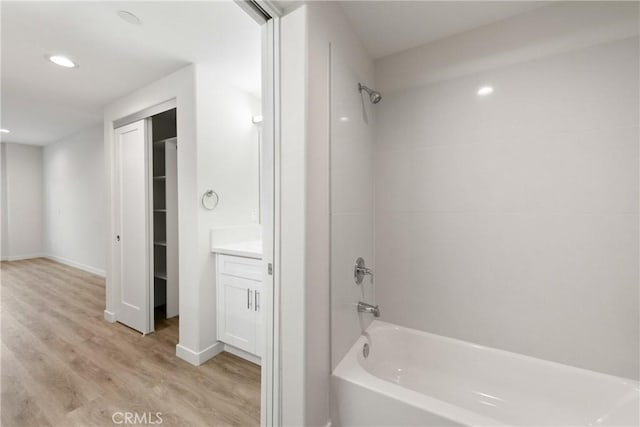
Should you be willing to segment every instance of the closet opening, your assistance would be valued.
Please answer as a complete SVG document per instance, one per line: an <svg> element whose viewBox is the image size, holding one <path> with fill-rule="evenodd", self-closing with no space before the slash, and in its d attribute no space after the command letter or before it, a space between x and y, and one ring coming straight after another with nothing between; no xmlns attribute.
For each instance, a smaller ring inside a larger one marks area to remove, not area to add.
<svg viewBox="0 0 640 427"><path fill-rule="evenodd" d="M179 298L178 218L177 111L173 100L146 109L118 120L114 126L115 140L114 152L115 162L114 179L115 217L117 229L114 263L116 268L114 277L119 291L118 300L118 321L144 334L171 327L178 332ZM174 338L178 345L178 333Z"/></svg>
<svg viewBox="0 0 640 427"><path fill-rule="evenodd" d="M174 108L149 117L151 162L150 192L153 210L150 220L151 226L152 247L150 251L153 255L151 260L153 283L151 289L153 293L153 308L150 313L153 317L150 322L154 327L154 331L178 323L179 307L178 242L178 219L177 215L178 205L177 174L177 132L176 109Z"/></svg>

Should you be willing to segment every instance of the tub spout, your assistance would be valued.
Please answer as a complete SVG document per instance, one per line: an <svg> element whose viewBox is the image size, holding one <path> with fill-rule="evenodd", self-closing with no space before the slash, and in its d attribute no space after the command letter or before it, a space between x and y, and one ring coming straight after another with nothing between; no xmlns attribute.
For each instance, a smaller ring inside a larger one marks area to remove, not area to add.
<svg viewBox="0 0 640 427"><path fill-rule="evenodd" d="M377 305L372 305L362 302L358 302L357 311L360 313L368 313L373 314L376 318L380 317L380 313L379 306Z"/></svg>

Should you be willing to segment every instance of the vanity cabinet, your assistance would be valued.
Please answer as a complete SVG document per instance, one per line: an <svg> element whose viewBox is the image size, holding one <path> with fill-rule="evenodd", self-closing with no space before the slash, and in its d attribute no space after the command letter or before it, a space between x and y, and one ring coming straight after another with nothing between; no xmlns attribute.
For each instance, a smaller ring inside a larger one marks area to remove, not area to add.
<svg viewBox="0 0 640 427"><path fill-rule="evenodd" d="M261 300L262 284L262 261L257 259L218 254L217 259L217 277L216 284L217 306L217 332L218 340L255 356L260 356L263 335L262 326Z"/></svg>

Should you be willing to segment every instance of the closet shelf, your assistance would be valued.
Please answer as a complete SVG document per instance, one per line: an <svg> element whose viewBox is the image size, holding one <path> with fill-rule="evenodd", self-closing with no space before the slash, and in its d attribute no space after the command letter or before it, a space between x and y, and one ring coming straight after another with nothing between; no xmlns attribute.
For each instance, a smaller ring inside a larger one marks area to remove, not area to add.
<svg viewBox="0 0 640 427"><path fill-rule="evenodd" d="M160 176L154 176L153 179L156 180L165 180L166 178L166 176L164 175Z"/></svg>
<svg viewBox="0 0 640 427"><path fill-rule="evenodd" d="M167 211L167 209L154 209L154 212L162 212L166 213Z"/></svg>
<svg viewBox="0 0 640 427"><path fill-rule="evenodd" d="M155 273L154 275L154 279L155 278L167 281L167 275L165 274L159 273Z"/></svg>
<svg viewBox="0 0 640 427"><path fill-rule="evenodd" d="M173 141L177 139L177 137L170 137L172 138L168 138L156 141L153 141L153 144L160 144L165 143L171 141Z"/></svg>
<svg viewBox="0 0 640 427"><path fill-rule="evenodd" d="M156 241L155 240L154 245L159 246L167 246L167 242L165 241Z"/></svg>

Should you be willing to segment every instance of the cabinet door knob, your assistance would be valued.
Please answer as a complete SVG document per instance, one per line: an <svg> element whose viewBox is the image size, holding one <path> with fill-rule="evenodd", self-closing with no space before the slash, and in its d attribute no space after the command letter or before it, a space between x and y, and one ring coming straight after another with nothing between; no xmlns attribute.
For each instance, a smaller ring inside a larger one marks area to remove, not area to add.
<svg viewBox="0 0 640 427"><path fill-rule="evenodd" d="M254 296L254 309L255 311L259 311L260 306L259 297L259 293L256 289Z"/></svg>

